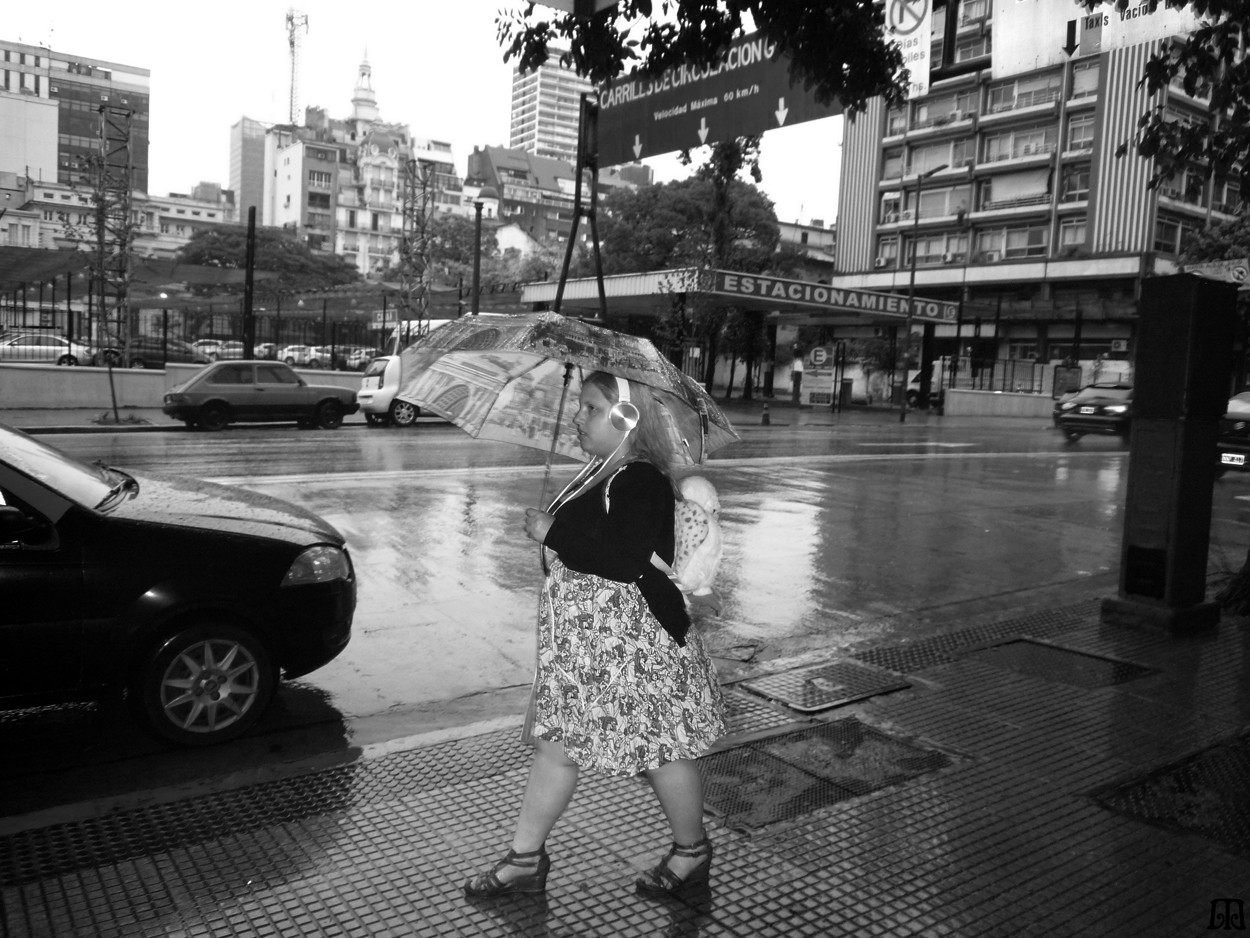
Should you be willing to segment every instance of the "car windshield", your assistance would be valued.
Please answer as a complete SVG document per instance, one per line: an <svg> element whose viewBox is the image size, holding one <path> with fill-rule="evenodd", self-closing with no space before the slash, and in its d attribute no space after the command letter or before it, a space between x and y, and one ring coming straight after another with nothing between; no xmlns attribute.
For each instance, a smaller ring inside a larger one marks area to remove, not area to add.
<svg viewBox="0 0 1250 938"><path fill-rule="evenodd" d="M1126 401L1132 398L1132 387L1120 387L1105 386L1101 387L1088 387L1082 390L1076 400L1104 399Z"/></svg>
<svg viewBox="0 0 1250 938"><path fill-rule="evenodd" d="M22 474L40 482L64 496L86 507L93 508L104 506L114 497L114 492L125 490L125 479L131 478L102 466L84 463L19 431L0 425L0 452L5 463Z"/></svg>
<svg viewBox="0 0 1250 938"><path fill-rule="evenodd" d="M1241 415L1250 415L1250 391L1243 391L1233 396L1228 402L1227 413Z"/></svg>

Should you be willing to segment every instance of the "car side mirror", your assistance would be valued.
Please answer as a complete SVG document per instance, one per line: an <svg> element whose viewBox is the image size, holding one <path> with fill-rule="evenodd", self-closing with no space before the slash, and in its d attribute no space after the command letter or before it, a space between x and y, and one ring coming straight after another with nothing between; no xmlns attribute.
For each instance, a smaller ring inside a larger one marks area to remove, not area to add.
<svg viewBox="0 0 1250 938"><path fill-rule="evenodd" d="M39 538L30 536L43 531L44 525L42 520L30 518L21 508L10 505L0 505L0 543L29 543Z"/></svg>

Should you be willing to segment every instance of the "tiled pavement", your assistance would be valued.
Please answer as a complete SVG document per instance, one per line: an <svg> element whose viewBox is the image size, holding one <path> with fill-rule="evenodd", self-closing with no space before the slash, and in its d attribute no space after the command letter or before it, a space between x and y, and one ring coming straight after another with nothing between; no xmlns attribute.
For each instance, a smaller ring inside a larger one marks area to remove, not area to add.
<svg viewBox="0 0 1250 938"><path fill-rule="evenodd" d="M554 864L547 897L468 904L459 890L467 873L489 864L505 845L528 763L514 727L463 735L285 779L22 832L0 839L0 935L11 936L607 936L1107 936L1185 936L1246 929L1244 906L1250 903L1250 629L1244 619L1226 619L1213 634L1185 638L1103 625L1094 601L964 630L803 670L790 684L836 698L852 671L905 687L808 714L742 686L730 687L731 735L704 761L717 855L710 894L687 902L654 903L632 894L632 876L663 852L667 831L649 789L637 780L584 776L573 805L548 843Z"/></svg>

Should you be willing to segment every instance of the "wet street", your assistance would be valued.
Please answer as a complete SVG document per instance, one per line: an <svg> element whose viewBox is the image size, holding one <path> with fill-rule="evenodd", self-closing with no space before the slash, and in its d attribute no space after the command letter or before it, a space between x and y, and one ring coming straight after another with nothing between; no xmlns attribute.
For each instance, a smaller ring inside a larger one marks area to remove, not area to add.
<svg viewBox="0 0 1250 938"><path fill-rule="evenodd" d="M742 426L743 441L719 452L702 471L719 489L725 554L718 583L724 612L700 622L724 679L767 670L809 655L834 656L866 643L918 638L989 615L1116 593L1128 453L1116 440L1088 438L1069 448L1045 420L939 421L869 415L802 426ZM532 672L534 606L540 574L537 547L522 535L523 508L536 503L543 485L543 453L475 441L446 425L424 424L410 431L348 429L320 433L273 427L212 433L64 434L44 439L74 454L141 471L162 471L238 484L299 503L324 516L346 534L361 584L352 642L339 659L288 687L254 738L227 747L236 768L395 739L441 726L515 714ZM130 728L119 714L63 711L2 728L25 757L5 771L10 780L70 766L86 789L124 790L144 759L154 759L187 783L221 767L212 754L169 756ZM1250 482L1231 477L1216 483L1210 572L1239 568L1250 539L1245 510ZM559 463L551 476L553 491L572 475L573 464Z"/></svg>

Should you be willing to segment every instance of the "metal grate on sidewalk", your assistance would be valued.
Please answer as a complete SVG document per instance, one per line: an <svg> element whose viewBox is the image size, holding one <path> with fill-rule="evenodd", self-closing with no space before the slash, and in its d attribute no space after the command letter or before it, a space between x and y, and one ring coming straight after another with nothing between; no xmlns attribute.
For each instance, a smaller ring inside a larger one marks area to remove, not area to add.
<svg viewBox="0 0 1250 938"><path fill-rule="evenodd" d="M891 674L846 662L787 671L744 681L741 686L761 696L778 701L799 712L811 713L885 693L910 687L909 683Z"/></svg>
<svg viewBox="0 0 1250 938"><path fill-rule="evenodd" d="M1018 639L968 652L965 656L1001 668L1025 675L1085 688L1098 688L1112 686L1157 673L1157 669L1025 639Z"/></svg>
<svg viewBox="0 0 1250 938"><path fill-rule="evenodd" d="M777 736L704 757L699 761L704 771L706 804L728 827L740 831L758 829L775 823L800 819L820 808L857 797L951 765L951 758L943 752L924 749L881 732L852 717Z"/></svg>

